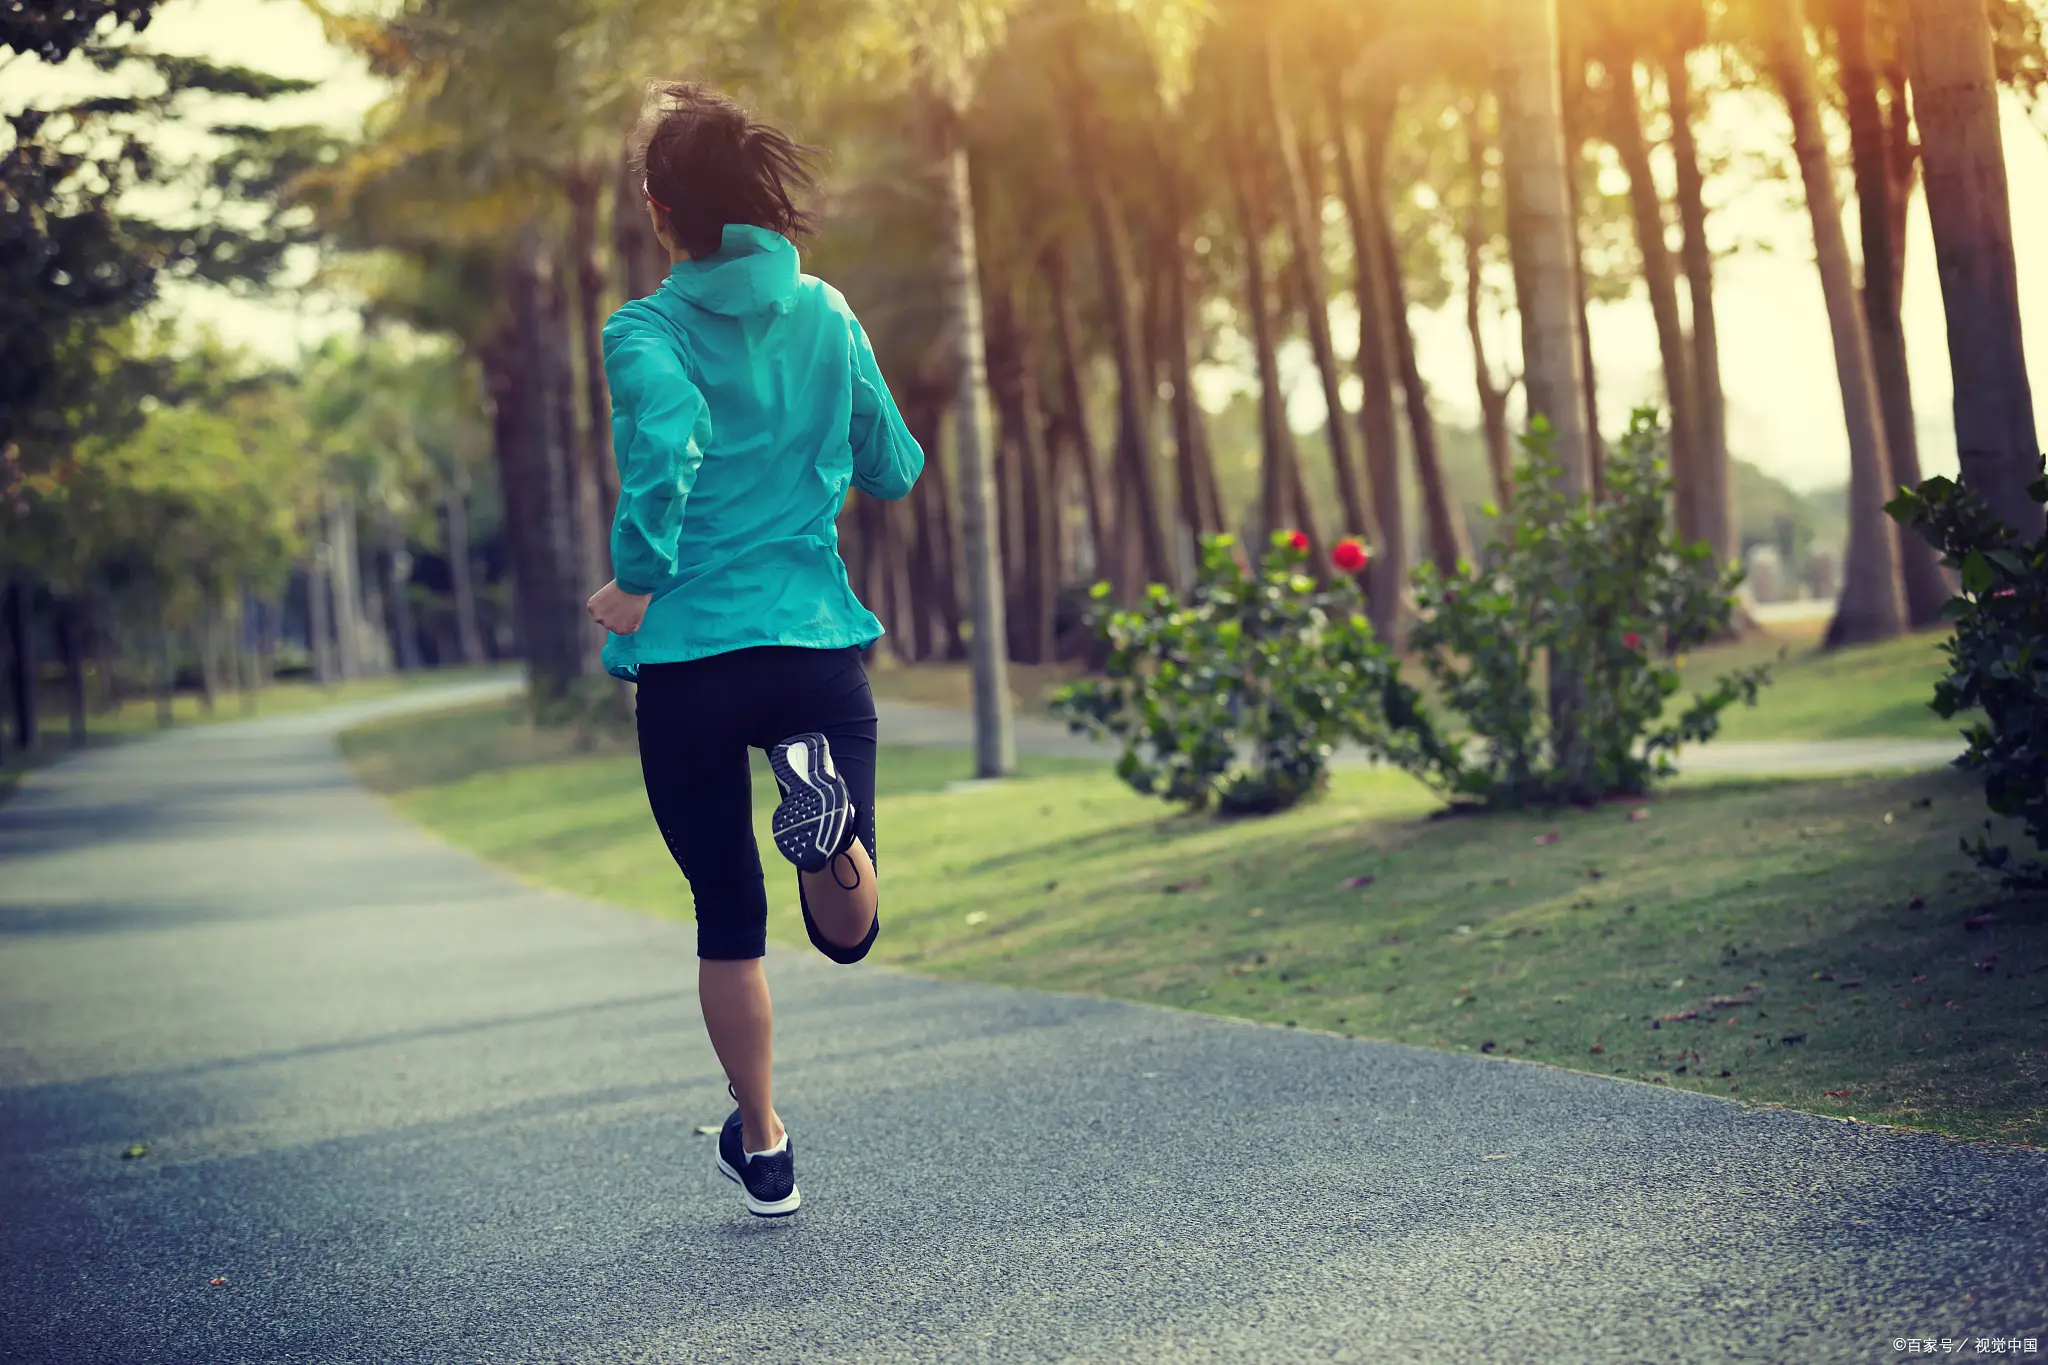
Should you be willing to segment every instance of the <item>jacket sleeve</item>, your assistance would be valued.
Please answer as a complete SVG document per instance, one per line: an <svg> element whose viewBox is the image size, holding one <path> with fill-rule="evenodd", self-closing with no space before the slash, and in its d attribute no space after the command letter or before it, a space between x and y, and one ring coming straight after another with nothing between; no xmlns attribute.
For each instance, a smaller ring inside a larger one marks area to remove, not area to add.
<svg viewBox="0 0 2048 1365"><path fill-rule="evenodd" d="M854 485L863 492L888 501L907 497L924 467L924 453L910 433L880 372L873 349L858 321L848 316L852 345L852 414L850 434L854 471Z"/></svg>
<svg viewBox="0 0 2048 1365"><path fill-rule="evenodd" d="M711 436L709 411L701 393L689 377L673 341L616 318L604 330L605 371L612 402L613 444L622 487L610 537L614 578L622 591L639 596L659 590L674 574L683 513Z"/></svg>

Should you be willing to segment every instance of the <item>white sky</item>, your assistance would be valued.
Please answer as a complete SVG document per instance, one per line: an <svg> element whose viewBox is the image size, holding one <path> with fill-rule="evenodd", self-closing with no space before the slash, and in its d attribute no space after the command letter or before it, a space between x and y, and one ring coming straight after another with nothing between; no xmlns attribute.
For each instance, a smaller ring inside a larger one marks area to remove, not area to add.
<svg viewBox="0 0 2048 1365"><path fill-rule="evenodd" d="M1842 483L1847 475L1847 448L1831 346L1807 222L1790 186L1731 174L1713 183L1715 245L1762 243L1720 262L1716 293L1733 450L1801 489ZM258 117L267 122L324 122L352 128L381 93L358 60L327 45L316 18L296 0L168 0L147 33L147 44L323 82L316 92L275 102ZM1931 473L1955 469L1944 319L1924 203L1916 202L1910 217L1904 304L1924 466ZM349 308L330 299L298 304L232 299L213 289L186 288L168 292L163 307L268 354L289 358L302 344L353 322ZM1656 336L1641 289L1631 299L1595 307L1592 325L1605 424L1618 426L1632 403L1655 398L1660 386ZM1476 423L1472 368L1459 298L1438 313L1414 313L1421 363L1443 419ZM2048 222L2048 141L2015 103L2008 103L2005 136L2015 221ZM2048 239L2022 233L2017 240L2022 316L2030 340L2035 394L2048 432ZM1784 144L1789 134L1781 113L1768 102L1718 101L1701 138L1708 153ZM77 77L21 60L0 75L0 105L12 106L60 82L71 87ZM1291 416L1303 429L1319 425L1324 409L1316 384L1295 383ZM1493 338L1496 354L1516 337L1511 324ZM1855 245L1853 210L1847 228Z"/></svg>

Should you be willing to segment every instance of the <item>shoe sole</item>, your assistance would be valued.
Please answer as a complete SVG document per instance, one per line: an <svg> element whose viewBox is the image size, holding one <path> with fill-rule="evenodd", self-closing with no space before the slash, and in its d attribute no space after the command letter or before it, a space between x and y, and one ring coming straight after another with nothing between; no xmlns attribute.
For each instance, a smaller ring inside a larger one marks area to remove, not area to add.
<svg viewBox="0 0 2048 1365"><path fill-rule="evenodd" d="M800 735L770 751L769 759L783 796L772 820L772 835L779 853L804 872L824 871L842 843L852 812L843 782L829 766L829 747L821 734ZM791 758L797 751L803 755L801 769Z"/></svg>
<svg viewBox="0 0 2048 1365"><path fill-rule="evenodd" d="M744 1181L739 1174L721 1155L716 1158L716 1168L720 1174L740 1185L746 1207L751 1214L761 1217L785 1217L797 1211L801 1204L800 1191L793 1187L791 1192L784 1200L770 1202L757 1200L746 1188Z"/></svg>

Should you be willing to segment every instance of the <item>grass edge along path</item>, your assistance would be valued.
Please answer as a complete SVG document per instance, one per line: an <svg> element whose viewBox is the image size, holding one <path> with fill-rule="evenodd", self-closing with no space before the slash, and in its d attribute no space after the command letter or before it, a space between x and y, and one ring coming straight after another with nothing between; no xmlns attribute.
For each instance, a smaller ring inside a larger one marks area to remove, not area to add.
<svg viewBox="0 0 2048 1365"><path fill-rule="evenodd" d="M1125 790L1099 763L1028 760L1014 782L965 786L966 757L944 750L885 749L879 802L886 913L877 961L943 977L1112 997L1259 1022L1536 1062L1838 1117L2035 1145L2048 1143L2048 916L2039 903L2010 901L1959 856L1955 836L1982 822L1982 795L1957 772L1690 785L1647 802L1517 815L1432 820L1430 797L1398 773L1340 772L1326 798L1283 816L1237 822L1178 816ZM534 881L658 914L688 918L688 894L654 830L630 752L573 754L568 738L532 730L511 707L484 707L364 726L343 736L344 751L365 782L440 835ZM791 885L771 872L771 938L803 947ZM773 783L756 778L757 820L773 807Z"/></svg>
<svg viewBox="0 0 2048 1365"><path fill-rule="evenodd" d="M517 665L481 665L431 668L369 676L321 686L308 679L280 679L254 691L232 690L220 692L210 712L197 691L182 691L173 696L170 724L161 723L155 696L128 697L115 712L90 714L84 744L72 743L67 710L50 708L47 697L39 712L41 723L37 746L26 754L10 745L0 764L0 802L6 801L31 774L73 754L110 744L131 742L197 725L229 724L309 712L457 682L517 676Z"/></svg>

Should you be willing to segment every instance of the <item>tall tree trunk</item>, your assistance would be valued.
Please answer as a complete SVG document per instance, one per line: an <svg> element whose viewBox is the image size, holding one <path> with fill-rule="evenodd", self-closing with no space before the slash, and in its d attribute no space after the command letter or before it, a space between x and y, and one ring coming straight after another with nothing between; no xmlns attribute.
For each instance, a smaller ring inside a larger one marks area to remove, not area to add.
<svg viewBox="0 0 2048 1365"><path fill-rule="evenodd" d="M970 642L975 703L976 773L983 778L1003 777L1015 769L1015 746L1005 642L1007 638L999 548L996 541L988 392L969 160L957 126L957 112L947 108L941 115L946 141L940 169L943 179L944 266L959 392L955 404L955 434L960 466L962 528L973 630Z"/></svg>
<svg viewBox="0 0 2048 1365"><path fill-rule="evenodd" d="M927 425L911 427L922 448L929 453L925 472L910 500L917 509L920 533L932 566L932 584L943 648L937 655L953 662L967 657L967 634L958 588L963 578L961 538L956 521L958 505L952 494L952 475L942 450L942 429L957 403L958 380L933 380L920 376L915 382L910 408L925 415Z"/></svg>
<svg viewBox="0 0 2048 1365"><path fill-rule="evenodd" d="M1323 545L1312 503L1297 493L1305 484L1299 453L1286 417L1285 396L1278 371L1276 330L1262 248L1267 232L1263 188L1252 187L1256 173L1242 144L1244 130L1241 123L1227 134L1229 177L1246 255L1246 286L1260 386L1262 453L1260 489L1260 540L1290 525L1308 537L1312 555L1318 556Z"/></svg>
<svg viewBox="0 0 2048 1365"><path fill-rule="evenodd" d="M904 528L905 514L900 504L862 497L863 538L869 547L867 570L876 609L886 622L896 623L898 629L915 616L914 591ZM892 636L896 655L904 662L916 662L917 656L915 630Z"/></svg>
<svg viewBox="0 0 2048 1365"><path fill-rule="evenodd" d="M1186 171L1176 146L1160 145L1155 148L1164 168L1166 224L1160 268L1165 309L1164 357L1172 392L1170 410L1175 442L1176 483L1180 494L1181 514L1191 536L1195 562L1200 564L1202 536L1225 529L1221 510L1214 497L1215 479L1194 384L1190 329Z"/></svg>
<svg viewBox="0 0 2048 1365"><path fill-rule="evenodd" d="M1016 335L1017 361L1014 409L1024 478L1020 494L1024 551L1025 599L1030 614L1024 636L1030 661L1037 663L1050 662L1055 648L1055 615L1059 585L1057 547L1058 487L1058 456L1045 440L1045 425L1040 386L1032 348L1021 317L1013 311L1011 323Z"/></svg>
<svg viewBox="0 0 2048 1365"><path fill-rule="evenodd" d="M1954 418L1962 478L2011 529L2029 539L2042 535L2044 510L2027 492L2043 472L2022 339L2009 194L2005 168L1990 24L1985 5L1947 0L1909 0L1913 39L1909 44L1915 115L1921 131L1922 157L1946 315L1954 386Z"/></svg>
<svg viewBox="0 0 2048 1365"><path fill-rule="evenodd" d="M1042 488L1047 463L1036 381L1013 277L1004 269L984 272L985 338L990 391L1000 421L999 508L1003 515L1003 550L1007 579L1010 657L1025 664L1041 662L1050 648L1050 602L1037 553L1043 538Z"/></svg>
<svg viewBox="0 0 2048 1365"><path fill-rule="evenodd" d="M1078 340L1079 330L1064 255L1056 244L1047 246L1041 256L1041 267L1051 300L1055 343L1059 359L1060 398L1064 424L1074 451L1083 492L1096 575L1111 583L1121 601L1132 602L1138 585L1121 578L1114 550L1114 509L1087 413Z"/></svg>
<svg viewBox="0 0 2048 1365"><path fill-rule="evenodd" d="M1486 139L1476 100L1465 100L1460 107L1461 123L1465 131L1465 160L1471 174L1471 197L1462 225L1465 273L1464 301L1466 325L1472 350L1483 438L1497 508L1507 509L1513 501L1512 447L1507 419L1508 387L1497 382L1486 349L1482 313L1483 287L1483 249L1486 238L1484 208Z"/></svg>
<svg viewBox="0 0 2048 1365"><path fill-rule="evenodd" d="M1394 375L1393 305L1385 255L1376 249L1383 212L1385 146L1394 112L1392 97L1375 95L1363 116L1365 144L1363 170L1356 159L1339 72L1325 74L1325 99L1338 165L1340 191L1352 237L1354 264L1353 293L1361 327L1354 363L1361 387L1360 427L1371 499L1358 531L1374 549L1366 575L1372 625L1382 639L1396 639L1400 635L1402 590L1408 556L1393 395Z"/></svg>
<svg viewBox="0 0 2048 1365"><path fill-rule="evenodd" d="M16 744L25 753L32 753L37 746L39 725L38 669L33 592L27 583L17 578L10 583L7 592L7 623L10 644L11 684Z"/></svg>
<svg viewBox="0 0 2048 1365"><path fill-rule="evenodd" d="M1905 620L1896 538L1884 509L1889 472L1864 319L1857 299L1850 258L1817 102L1801 0L1774 0L1770 7L1770 65L1786 101L1815 239L1816 254L1833 340L1851 455L1847 551L1844 557L1843 590L1824 640L1829 648L1889 638L1902 632Z"/></svg>
<svg viewBox="0 0 2048 1365"><path fill-rule="evenodd" d="M1428 388L1420 372L1397 243L1390 214L1385 211L1384 197L1375 195L1382 207L1378 236L1391 308L1391 330L1403 393L1403 403L1421 490L1432 560L1445 574L1455 572L1459 563L1469 558L1470 550L1461 515L1451 494L1430 406Z"/></svg>
<svg viewBox="0 0 2048 1365"><path fill-rule="evenodd" d="M641 175L634 169L629 147L618 159L611 218L612 258L619 268L620 286L627 299L643 298L655 292L667 278L671 265L666 250L661 246L648 217Z"/></svg>
<svg viewBox="0 0 2048 1365"><path fill-rule="evenodd" d="M395 515L387 509L381 514L390 601L390 627L395 646L396 664L401 671L417 671L421 665L418 643L418 632L408 588L411 579L412 561L403 532Z"/></svg>
<svg viewBox="0 0 2048 1365"><path fill-rule="evenodd" d="M1199 429L1203 420L1193 390L1192 357L1188 339L1187 284L1183 234L1177 228L1168 240L1161 267L1167 310L1165 352L1172 394L1170 410L1174 433L1176 478L1181 518L1190 539L1189 547L1199 565L1202 537L1220 529L1220 513L1209 499L1214 477L1204 468L1210 456Z"/></svg>
<svg viewBox="0 0 2048 1365"><path fill-rule="evenodd" d="M210 716L215 712L218 691L217 660L218 627L216 607L212 602L202 604L196 621L191 632L202 709L205 715Z"/></svg>
<svg viewBox="0 0 2048 1365"><path fill-rule="evenodd" d="M1572 273L1576 296L1578 340L1583 374L1583 405L1591 488L1595 498L1604 496L1605 443L1601 433L1597 375L1594 361L1590 323L1590 289L1585 261L1583 162L1588 139L1588 106L1592 99L1585 56L1575 44L1560 46L1560 119L1564 136L1564 163L1572 225Z"/></svg>
<svg viewBox="0 0 2048 1365"><path fill-rule="evenodd" d="M336 672L344 680L360 677L365 672L362 654L361 597L358 581L359 566L355 530L355 507L352 497L338 496L328 500L328 572L336 647Z"/></svg>
<svg viewBox="0 0 2048 1365"><path fill-rule="evenodd" d="M503 326L485 350L484 362L493 400L493 447L505 509L504 524L513 572L520 644L527 659L534 703L544 706L562 698L580 672L580 644L569 634L583 626L580 597L571 604L564 584L580 584L583 576L574 551L567 489L553 431L554 406L548 395L547 369L534 338L546 324L535 250L530 235L508 255L505 287L509 305Z"/></svg>
<svg viewBox="0 0 2048 1365"><path fill-rule="evenodd" d="M956 575L952 565L950 542L942 526L950 501L944 496L942 434L949 386L937 386L921 376L912 379L905 392L903 410L908 430L926 453L926 474L908 499L909 518L913 525L912 573L914 581L923 587L914 604L916 616L911 632L912 656L920 660L943 656L958 639L958 613L952 593Z"/></svg>
<svg viewBox="0 0 2048 1365"><path fill-rule="evenodd" d="M1510 249L1516 260L1526 388L1530 413L1547 420L1568 491L1581 496L1591 488L1590 445L1584 395L1585 363L1578 326L1575 218L1566 168L1559 81L1556 0L1493 0L1490 49L1498 56L1495 77L1501 107L1503 172L1507 190Z"/></svg>
<svg viewBox="0 0 2048 1365"><path fill-rule="evenodd" d="M87 611L81 601L75 599L61 604L59 622L64 659L70 744L81 748L88 740L88 704L85 661L85 637L88 632Z"/></svg>
<svg viewBox="0 0 2048 1365"><path fill-rule="evenodd" d="M444 496L447 553L450 565L451 587L455 611L459 657L463 664L481 663L484 656L482 637L478 624L469 522L470 479L467 470L459 466Z"/></svg>
<svg viewBox="0 0 2048 1365"><path fill-rule="evenodd" d="M609 578L606 548L620 489L618 472L612 456L608 394L604 373L601 335L604 273L598 254L598 224L601 181L596 165L581 167L569 179L570 225L570 253L576 279L576 322L581 348L581 376L583 383L584 451L594 505L588 532L594 539L599 567L595 585Z"/></svg>
<svg viewBox="0 0 2048 1365"><path fill-rule="evenodd" d="M157 649L156 717L159 729L173 726L176 683L176 670L174 654L174 631L159 618L155 630Z"/></svg>
<svg viewBox="0 0 2048 1365"><path fill-rule="evenodd" d="M1688 542L1708 539L1701 511L1703 478L1698 449L1698 429L1691 361L1678 302L1675 270L1667 244L1664 211L1651 169L1631 53L1608 53L1608 132L1627 176L1634 234L1657 332L1667 399L1677 533Z"/></svg>
<svg viewBox="0 0 2048 1365"><path fill-rule="evenodd" d="M1711 248L1706 233L1704 182L1694 135L1692 90L1685 49L1668 50L1663 61L1673 132L1672 148L1677 170L1677 203L1684 236L1683 259L1691 308L1691 376L1697 417L1698 507L1701 532L1719 563L1727 564L1740 558L1739 528L1735 524L1727 437L1725 393L1721 374Z"/></svg>
<svg viewBox="0 0 2048 1365"><path fill-rule="evenodd" d="M337 674L329 581L332 546L323 541L307 563L306 576L309 646L314 682L323 689L332 686Z"/></svg>
<svg viewBox="0 0 2048 1365"><path fill-rule="evenodd" d="M1118 384L1117 486L1129 499L1124 522L1134 522L1145 574L1152 581L1171 583L1175 577L1162 526L1154 478L1150 409L1154 395L1147 381L1132 281L1134 277L1125 225L1099 161L1100 132L1094 114L1092 95L1070 37L1061 57L1067 90L1061 104L1067 116L1067 140L1093 237Z"/></svg>
<svg viewBox="0 0 2048 1365"><path fill-rule="evenodd" d="M546 427L562 519L566 521L568 557L564 562L566 573L558 589L565 618L565 642L571 649L565 660L571 678L598 673L604 633L587 627L583 605L589 594L611 577L607 538L600 535L594 467L586 446L587 427L579 424L574 355L575 331L570 315L568 269L550 253L543 252L538 263L543 326L532 335L544 379L540 392L548 415Z"/></svg>
<svg viewBox="0 0 2048 1365"><path fill-rule="evenodd" d="M1323 242L1320 194L1311 195L1311 179L1282 89L1284 78L1268 27L1262 26L1259 34L1261 86L1266 112L1279 153L1283 214L1292 249L1296 285L1327 410L1327 441L1348 534L1369 535L1373 519L1352 453L1347 413L1342 400L1341 376L1328 317L1328 295L1323 274ZM1376 233L1366 239L1369 244L1377 241Z"/></svg>
<svg viewBox="0 0 2048 1365"><path fill-rule="evenodd" d="M1835 17L1839 74L1847 113L1864 263L1862 305L1872 350L1873 369L1888 454L1892 486L1916 487L1920 481L1916 423L1902 314L1901 250L1893 236L1894 204L1902 198L1893 185L1894 169L1890 131L1879 103L1877 73L1871 59L1869 0L1839 0ZM1909 624L1917 628L1939 624L1948 593L1932 546L1908 528L1894 525Z"/></svg>
<svg viewBox="0 0 2048 1365"><path fill-rule="evenodd" d="M1891 278L1902 286L1905 267L1906 219L1919 169L1919 148L1913 137L1907 72L1904 64L1903 35L1886 63L1883 75L1888 97L1886 148L1889 166L1888 235L1893 247Z"/></svg>
<svg viewBox="0 0 2048 1365"><path fill-rule="evenodd" d="M364 672L368 674L379 675L392 671L393 649L391 622L385 590L387 579L382 563L381 538L373 526L371 546L367 554L358 556L361 590L361 619L363 623ZM351 526L351 535L360 535L360 520Z"/></svg>
<svg viewBox="0 0 2048 1365"><path fill-rule="evenodd" d="M106 715L116 714L125 703L126 695L121 672L121 654L117 621L110 610L107 615L96 617L95 628L90 632L97 686L93 709L97 714Z"/></svg>
<svg viewBox="0 0 2048 1365"><path fill-rule="evenodd" d="M262 605L245 582L238 586L236 602L237 622L238 685L241 690L244 714L252 715L256 713L259 692L267 680L265 670L267 655L263 648L263 624Z"/></svg>
<svg viewBox="0 0 2048 1365"><path fill-rule="evenodd" d="M1578 324L1582 321L1576 215L1563 121L1556 0L1492 0L1489 10L1496 96L1500 107L1502 165L1510 249L1514 261L1522 329L1525 389L1533 429L1548 427L1552 452L1560 465L1562 490L1571 498L1594 492L1594 431L1587 422L1587 359ZM1572 773L1586 764L1578 719L1583 693L1581 682L1553 657L1549 659L1551 742L1561 767Z"/></svg>

